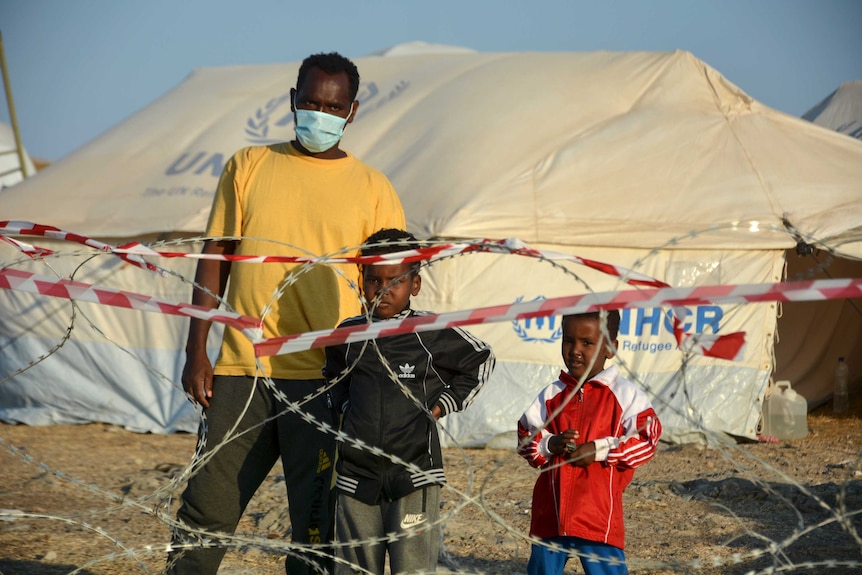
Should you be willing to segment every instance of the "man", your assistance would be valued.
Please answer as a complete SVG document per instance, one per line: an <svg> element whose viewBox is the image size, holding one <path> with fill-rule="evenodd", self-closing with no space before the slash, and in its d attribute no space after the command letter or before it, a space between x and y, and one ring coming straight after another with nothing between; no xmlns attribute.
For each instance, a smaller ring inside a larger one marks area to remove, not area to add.
<svg viewBox="0 0 862 575"><path fill-rule="evenodd" d="M296 414L283 412L287 407L261 379L271 377L276 389L317 421L336 424L322 377L323 349L255 360L252 342L236 330L226 329L214 369L205 353L210 322L191 319L182 378L184 388L204 409L206 431L203 466L191 476L176 518L186 530L176 532L174 544L189 543L172 551L167 567L170 573L216 573L226 548L194 545L212 533L232 534L247 504L280 455L285 474L293 542L302 544L331 542L332 520L330 489L336 441ZM361 245L365 238L382 227L404 227L403 208L388 179L338 147L343 129L356 117L359 74L353 62L336 53L313 55L303 61L291 96L297 139L288 143L246 148L236 153L226 165L217 188L206 234L217 239L206 241L202 253L250 255L322 255ZM230 278L227 302L238 313L264 318L264 337L332 328L339 320L360 313L359 301L349 282L358 282L356 265L318 266L298 274L296 266L200 260L195 282L215 294L222 295ZM316 554L289 553L285 564L288 574L318 572L322 564ZM216 308L217 301L201 289L195 289L192 303ZM240 419L228 443L219 445Z"/></svg>

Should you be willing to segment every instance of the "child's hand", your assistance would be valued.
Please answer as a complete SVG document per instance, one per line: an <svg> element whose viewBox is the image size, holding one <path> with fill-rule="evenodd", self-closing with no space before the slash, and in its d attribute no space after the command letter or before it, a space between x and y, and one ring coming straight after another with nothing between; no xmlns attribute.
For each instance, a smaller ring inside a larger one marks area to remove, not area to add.
<svg viewBox="0 0 862 575"><path fill-rule="evenodd" d="M569 462L573 465L581 467L586 467L595 462L596 452L595 444L593 441L578 445L568 456Z"/></svg>
<svg viewBox="0 0 862 575"><path fill-rule="evenodd" d="M553 436L549 439L548 446L549 451L553 454L561 454L565 452L573 452L577 446L575 441L579 436L578 430L570 429L566 429L563 433Z"/></svg>

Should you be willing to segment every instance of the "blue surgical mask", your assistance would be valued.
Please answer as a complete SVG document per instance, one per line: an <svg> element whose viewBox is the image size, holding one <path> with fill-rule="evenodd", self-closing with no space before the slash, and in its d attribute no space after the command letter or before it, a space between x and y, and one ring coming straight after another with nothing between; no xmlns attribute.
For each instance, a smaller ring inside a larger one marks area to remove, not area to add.
<svg viewBox="0 0 862 575"><path fill-rule="evenodd" d="M313 153L323 152L333 147L338 143L342 136L344 128L347 122L347 118L343 118L330 114L314 110L295 109L295 131L297 138L304 148ZM351 104L351 113L353 107Z"/></svg>

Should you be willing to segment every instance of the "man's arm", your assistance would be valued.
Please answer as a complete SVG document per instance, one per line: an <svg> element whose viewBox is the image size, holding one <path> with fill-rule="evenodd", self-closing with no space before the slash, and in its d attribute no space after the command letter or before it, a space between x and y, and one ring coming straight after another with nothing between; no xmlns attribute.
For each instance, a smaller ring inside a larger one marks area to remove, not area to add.
<svg viewBox="0 0 862 575"><path fill-rule="evenodd" d="M194 401L204 407L209 407L209 400L212 396L213 367L207 355L206 344L212 321L191 318L186 346L186 361L182 375L182 381L185 391L190 394ZM195 283L220 297L224 294L232 262L202 259L198 264L195 279ZM205 241L202 253L207 254L225 255L234 253L237 241L233 240ZM197 287L193 293L192 304L212 308L218 307L218 300Z"/></svg>
<svg viewBox="0 0 862 575"><path fill-rule="evenodd" d="M339 413L344 413L349 397L350 372L347 368L347 356L348 344L340 344L342 345L328 346L325 349L325 363L322 369L323 376L331 386L329 392L334 405ZM338 326L342 327L344 323Z"/></svg>

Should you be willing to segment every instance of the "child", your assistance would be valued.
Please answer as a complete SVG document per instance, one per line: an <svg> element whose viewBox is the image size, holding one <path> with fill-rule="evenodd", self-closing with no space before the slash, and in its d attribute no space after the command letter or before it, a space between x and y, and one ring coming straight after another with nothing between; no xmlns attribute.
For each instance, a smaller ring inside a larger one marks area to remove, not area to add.
<svg viewBox="0 0 862 575"><path fill-rule="evenodd" d="M654 455L662 427L647 396L631 382L619 375L615 365L604 370L604 361L614 356L620 319L618 310L607 312L607 339L603 336L599 312L565 316L563 320L562 357L568 370L540 393L518 422L519 454L533 466L543 468L534 487L530 535L563 547L563 551L553 550L544 544L533 544L527 568L529 575L562 574L570 549L578 551L585 574L626 574L622 493L631 480L635 469Z"/></svg>
<svg viewBox="0 0 862 575"><path fill-rule="evenodd" d="M343 414L343 430L350 439L360 440L367 447L361 449L349 441L341 443L337 467L336 543L363 541L359 547L336 545L336 556L371 573L383 574L387 549L392 573L435 572L441 535L438 522L440 486L445 482L436 419L467 407L490 375L495 362L491 347L459 328L430 332L396 335L375 340L327 347L324 375L333 384L332 395ZM410 308L410 296L420 293L419 263L363 265L361 272L362 288L371 322L424 315ZM368 238L362 256L409 250L417 246L415 237L405 231L388 229L379 231ZM366 314L343 321L341 326L364 324L370 319ZM335 573L352 573L356 569L339 560ZM398 458L413 468L395 462L386 455ZM379 449L385 456L370 452L368 448Z"/></svg>

